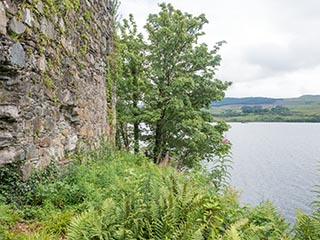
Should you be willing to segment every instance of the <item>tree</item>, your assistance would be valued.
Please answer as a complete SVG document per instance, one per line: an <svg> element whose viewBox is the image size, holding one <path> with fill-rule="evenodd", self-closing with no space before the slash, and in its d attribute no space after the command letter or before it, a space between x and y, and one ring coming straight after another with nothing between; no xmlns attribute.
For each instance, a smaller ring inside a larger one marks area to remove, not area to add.
<svg viewBox="0 0 320 240"><path fill-rule="evenodd" d="M208 22L203 14L195 17L190 14L174 9L171 4L160 4L161 10L159 14L150 14L145 27L148 34L148 41L146 60L148 64L148 77L151 83L149 94L145 96L145 109L149 117L145 119L146 123L150 130L148 136L148 147L154 149L149 154L156 163L157 156L168 152L179 159L183 165L191 166L200 160L208 159L227 151L228 147L222 144L222 133L227 130L226 124L220 123L214 127L211 115L203 110L213 101L221 100L224 96L224 92L230 84L213 78L222 58L217 53L223 41L219 43L210 51L205 43L198 44L199 37L203 35L202 28Z"/></svg>
<svg viewBox="0 0 320 240"><path fill-rule="evenodd" d="M274 107L271 110L272 113L284 116L288 116L291 115L291 112L289 108L281 106L282 105L278 105Z"/></svg>
<svg viewBox="0 0 320 240"><path fill-rule="evenodd" d="M124 145L128 150L130 145L132 137L129 136L133 134L133 144L134 152L138 154L139 150L140 130L139 126L142 120L143 110L139 105L143 102L143 99L146 92L147 81L145 77L145 45L142 34L139 34L137 30L137 26L132 15L130 15L129 20L125 19L120 27L120 36L119 43L121 47L120 53L122 61L122 77L118 82L118 99L117 103L118 123L117 134L118 146ZM129 130L130 126L134 127L132 131Z"/></svg>

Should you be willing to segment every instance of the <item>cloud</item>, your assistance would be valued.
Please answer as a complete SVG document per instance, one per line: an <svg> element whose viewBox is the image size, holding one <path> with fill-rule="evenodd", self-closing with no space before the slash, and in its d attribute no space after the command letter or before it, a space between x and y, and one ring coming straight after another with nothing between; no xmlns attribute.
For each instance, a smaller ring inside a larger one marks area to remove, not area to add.
<svg viewBox="0 0 320 240"><path fill-rule="evenodd" d="M221 80L232 81L233 85L227 92L227 96L286 96L291 97L303 94L320 94L319 78L320 74L320 33L318 29L320 25L320 0L241 0L210 0L196 0L169 0L175 7L185 12L189 12L195 15L205 13L210 23L204 28L206 35L201 39L212 47L217 41L225 40L229 43L221 48L222 64L217 75ZM124 16L132 12L140 26L144 25L147 14L158 12L157 0L125 0L121 8Z"/></svg>
<svg viewBox="0 0 320 240"><path fill-rule="evenodd" d="M302 69L307 69L312 68L320 63L320 51L318 39L314 38L308 38L304 39L300 38L288 43L287 45L269 44L264 44L257 46L252 46L246 49L244 56L245 56L245 61L252 65L256 65L261 67L262 71L266 74L280 74L284 72L289 72L296 71Z"/></svg>
<svg viewBox="0 0 320 240"><path fill-rule="evenodd" d="M236 82L228 89L227 94L229 96L257 96L274 97L281 98L299 96L306 94L319 94L320 84L319 78L320 74L320 64L312 69L304 70L299 70L292 73L288 73L281 75L274 75L273 77L269 77L263 78L256 80L256 84L252 84L252 81ZM290 89L286 91L283 89Z"/></svg>

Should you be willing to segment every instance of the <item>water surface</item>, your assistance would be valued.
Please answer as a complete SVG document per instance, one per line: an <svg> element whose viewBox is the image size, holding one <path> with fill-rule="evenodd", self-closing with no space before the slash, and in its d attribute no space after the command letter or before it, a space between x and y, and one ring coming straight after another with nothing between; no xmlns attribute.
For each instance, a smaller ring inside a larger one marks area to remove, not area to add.
<svg viewBox="0 0 320 240"><path fill-rule="evenodd" d="M271 200L278 209L290 222L294 221L296 210L298 208L308 213L311 211L311 202L315 200L315 195L312 191L315 185L320 183L320 171L317 170L320 168L320 123L231 123L232 129L227 133L227 137L232 143L233 167L232 172L232 185L236 187L240 192L240 198L242 202L256 205L265 200Z"/></svg>

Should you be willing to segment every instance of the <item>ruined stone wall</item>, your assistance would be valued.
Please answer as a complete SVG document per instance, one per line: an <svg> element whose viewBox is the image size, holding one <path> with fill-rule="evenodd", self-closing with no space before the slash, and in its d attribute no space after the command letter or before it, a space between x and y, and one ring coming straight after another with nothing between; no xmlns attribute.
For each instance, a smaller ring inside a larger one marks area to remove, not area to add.
<svg viewBox="0 0 320 240"><path fill-rule="evenodd" d="M104 0L0 0L0 165L15 162L21 163L23 176L27 179L33 169L40 169L46 166L52 161L64 161L78 149L87 146L95 146L108 131L106 103L106 73L105 58L110 50L111 28L110 1Z"/></svg>

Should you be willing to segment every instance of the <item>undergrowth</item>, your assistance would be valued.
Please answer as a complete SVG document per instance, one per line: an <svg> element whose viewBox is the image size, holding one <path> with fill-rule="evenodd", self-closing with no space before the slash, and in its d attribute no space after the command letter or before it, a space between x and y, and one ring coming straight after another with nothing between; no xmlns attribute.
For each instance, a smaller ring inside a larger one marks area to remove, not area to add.
<svg viewBox="0 0 320 240"><path fill-rule="evenodd" d="M179 172L170 167L160 167L151 163L142 156L133 155L128 153L112 151L106 147L98 151L76 157L72 163L63 170L59 170L53 166L33 175L30 180L14 188L16 190L22 188L16 192L11 190L1 181L0 214L0 239L27 239L31 240L40 239L70 239L74 240L97 239L210 239L230 240L243 239L247 240L264 239L293 239L288 226L269 201L256 207L240 206L235 192L227 188L219 191L213 183L212 175L195 170ZM304 216L295 228L297 239L320 239L318 238L303 238L309 230L303 224L309 221ZM31 193L23 196L24 189L32 189Z"/></svg>

